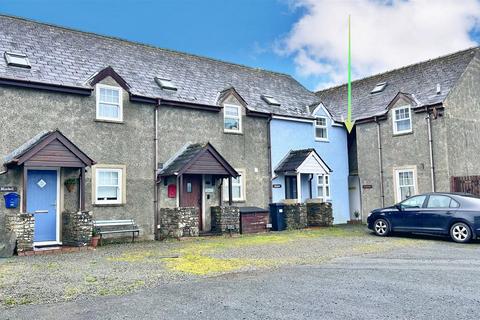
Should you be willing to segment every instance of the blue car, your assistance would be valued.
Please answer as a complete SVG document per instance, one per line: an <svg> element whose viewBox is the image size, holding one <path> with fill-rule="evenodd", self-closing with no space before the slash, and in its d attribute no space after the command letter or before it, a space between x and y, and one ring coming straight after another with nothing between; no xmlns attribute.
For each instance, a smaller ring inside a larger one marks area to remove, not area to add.
<svg viewBox="0 0 480 320"><path fill-rule="evenodd" d="M454 242L465 243L480 236L480 197L469 194L447 193L428 193L411 197L393 206L374 210L370 213L367 220L369 229L373 230L376 235L381 236L386 236L394 232L401 232L450 236Z"/></svg>

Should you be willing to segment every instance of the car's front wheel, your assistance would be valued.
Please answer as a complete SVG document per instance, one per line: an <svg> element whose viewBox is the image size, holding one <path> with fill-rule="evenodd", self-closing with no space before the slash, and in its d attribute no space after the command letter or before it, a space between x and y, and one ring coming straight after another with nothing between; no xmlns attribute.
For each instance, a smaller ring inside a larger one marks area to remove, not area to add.
<svg viewBox="0 0 480 320"><path fill-rule="evenodd" d="M374 228L373 228L376 235L381 236L387 236L390 232L388 222L384 219L377 219L374 223Z"/></svg>
<svg viewBox="0 0 480 320"><path fill-rule="evenodd" d="M462 222L458 222L458 223L453 224L451 228L450 229L450 235L453 241L460 243L465 243L470 241L472 237L472 234L470 229L468 225Z"/></svg>

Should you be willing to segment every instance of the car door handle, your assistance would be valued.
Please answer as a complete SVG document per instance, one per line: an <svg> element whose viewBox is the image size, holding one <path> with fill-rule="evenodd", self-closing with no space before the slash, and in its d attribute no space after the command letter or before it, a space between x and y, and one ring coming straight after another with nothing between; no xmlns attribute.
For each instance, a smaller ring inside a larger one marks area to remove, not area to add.
<svg viewBox="0 0 480 320"><path fill-rule="evenodd" d="M454 212L451 211L447 211L446 214L450 215Z"/></svg>

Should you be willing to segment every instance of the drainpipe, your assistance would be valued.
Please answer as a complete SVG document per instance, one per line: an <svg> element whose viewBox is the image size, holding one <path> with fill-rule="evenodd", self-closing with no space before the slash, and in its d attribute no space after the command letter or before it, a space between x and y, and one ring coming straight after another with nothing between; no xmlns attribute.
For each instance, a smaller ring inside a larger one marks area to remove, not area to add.
<svg viewBox="0 0 480 320"><path fill-rule="evenodd" d="M377 126L377 134L378 154L379 167L380 183L380 190L381 206L384 207L385 205L384 185L383 182L384 179L383 174L383 162L382 149L381 134L380 123L377 117L375 117L374 120L376 122Z"/></svg>
<svg viewBox="0 0 480 320"><path fill-rule="evenodd" d="M272 163L271 136L271 124L272 116L271 114L268 120L267 127L268 150L268 164L269 184L269 189L268 187L269 193L269 204L272 203L273 199L272 184Z"/></svg>
<svg viewBox="0 0 480 320"><path fill-rule="evenodd" d="M431 119L432 115L427 109L427 116L426 118L428 135L429 145L430 166L431 180L431 186L432 192L435 192L435 175L434 166L433 145L432 132L431 123Z"/></svg>
<svg viewBox="0 0 480 320"><path fill-rule="evenodd" d="M157 221L158 215L158 207L159 203L158 194L157 171L158 161L158 110L161 103L161 99L158 99L158 103L155 107L154 114L154 169L154 196L154 224L155 222L154 229L154 235L158 234L157 233L157 227L160 221Z"/></svg>

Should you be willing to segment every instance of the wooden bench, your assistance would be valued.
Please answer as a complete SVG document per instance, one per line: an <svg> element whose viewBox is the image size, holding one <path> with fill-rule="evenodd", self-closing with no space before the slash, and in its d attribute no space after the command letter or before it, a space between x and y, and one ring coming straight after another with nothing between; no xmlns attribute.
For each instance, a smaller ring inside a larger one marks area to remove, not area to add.
<svg viewBox="0 0 480 320"><path fill-rule="evenodd" d="M126 220L96 220L93 222L93 226L96 232L96 233L100 235L100 246L102 242L102 236L105 234L132 233L132 243L135 239L135 234L139 237L140 230L136 224L133 219L128 219Z"/></svg>

